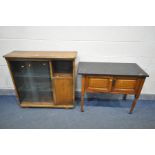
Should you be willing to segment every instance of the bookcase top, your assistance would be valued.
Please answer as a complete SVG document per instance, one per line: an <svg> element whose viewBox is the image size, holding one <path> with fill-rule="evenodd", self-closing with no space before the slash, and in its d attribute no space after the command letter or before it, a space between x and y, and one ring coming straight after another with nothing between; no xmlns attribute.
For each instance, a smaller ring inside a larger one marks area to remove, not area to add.
<svg viewBox="0 0 155 155"><path fill-rule="evenodd" d="M47 58L64 59L75 59L77 55L77 52L75 51L14 51L9 53L3 56L6 58L45 58L49 59Z"/></svg>

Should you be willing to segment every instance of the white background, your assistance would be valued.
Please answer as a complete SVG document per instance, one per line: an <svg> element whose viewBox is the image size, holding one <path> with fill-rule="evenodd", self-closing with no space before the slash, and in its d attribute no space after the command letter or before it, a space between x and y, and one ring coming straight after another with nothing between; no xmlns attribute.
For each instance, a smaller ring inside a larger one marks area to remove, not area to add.
<svg viewBox="0 0 155 155"><path fill-rule="evenodd" d="M19 0L0 0L0 24L4 26L7 25L16 25L20 26L23 25L30 26L28 25L39 26L89 26L130 26L134 25L139 26L154 26L155 24L154 16L155 12L154 5L155 7L154 0L89 0L42 0L27 0L23 1ZM6 155L37 154L39 155L44 154L56 154L60 155L65 154L69 155L78 154L87 154L91 155L96 154L102 154L111 155L116 154L120 155L129 154L154 155L154 148L155 130L0 130L0 154ZM9 52L11 46L7 45L3 51L4 52ZM0 72L0 76L3 76L4 72ZM150 76L147 81L151 79ZM7 50L7 46L10 48Z"/></svg>
<svg viewBox="0 0 155 155"><path fill-rule="evenodd" d="M29 155L33 154L44 155L83 155L111 155L115 154L122 155L129 155L134 154L139 155L154 155L154 138L155 138L153 130L95 130L56 130L52 129L51 131L49 130L6 130L5 135L1 134L0 144L1 148L0 150L0 154L7 155L13 154L14 155Z"/></svg>
<svg viewBox="0 0 155 155"><path fill-rule="evenodd" d="M12 83L5 60L2 56L5 54L14 50L32 50L47 51L45 50L56 51L77 51L78 53L77 61L85 61L108 62L125 62L129 63L131 62L136 63L142 67L150 76L146 81L142 91L142 93L147 94L155 94L155 62L154 64L155 56L155 27L137 26L127 26L129 27L121 26L110 26L90 27L86 26L82 27L57 27L35 27L29 26L21 27L14 26L16 27L4 27L0 27L0 75L0 89L13 89ZM80 90L81 83L78 75L77 86L77 90Z"/></svg>

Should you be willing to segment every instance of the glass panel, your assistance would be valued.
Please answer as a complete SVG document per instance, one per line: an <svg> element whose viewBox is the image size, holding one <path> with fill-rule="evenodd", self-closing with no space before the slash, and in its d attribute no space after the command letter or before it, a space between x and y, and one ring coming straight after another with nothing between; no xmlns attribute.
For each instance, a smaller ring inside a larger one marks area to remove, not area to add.
<svg viewBox="0 0 155 155"><path fill-rule="evenodd" d="M53 94L52 96L50 73L49 67L49 63L46 61L11 61L10 63L13 74L17 88L21 102L25 101L34 102L51 102Z"/></svg>

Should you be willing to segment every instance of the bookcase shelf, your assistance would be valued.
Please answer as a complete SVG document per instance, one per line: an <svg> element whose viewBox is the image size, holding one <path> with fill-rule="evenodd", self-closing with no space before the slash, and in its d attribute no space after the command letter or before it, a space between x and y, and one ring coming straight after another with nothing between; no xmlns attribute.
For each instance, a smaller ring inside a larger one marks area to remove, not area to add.
<svg viewBox="0 0 155 155"><path fill-rule="evenodd" d="M68 74L72 74L73 72L73 62L70 60L56 60L52 61L53 70L53 74L56 73Z"/></svg>

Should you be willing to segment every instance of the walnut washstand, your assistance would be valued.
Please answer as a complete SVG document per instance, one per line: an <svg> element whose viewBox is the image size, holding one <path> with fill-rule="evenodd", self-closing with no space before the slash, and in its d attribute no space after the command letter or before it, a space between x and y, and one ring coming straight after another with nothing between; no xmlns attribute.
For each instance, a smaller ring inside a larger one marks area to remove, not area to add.
<svg viewBox="0 0 155 155"><path fill-rule="evenodd" d="M115 63L85 62L80 62L78 68L78 74L82 75L81 98L81 110L83 113L84 109L84 98L85 92L96 93L104 93L121 94L125 94L125 99L127 94L131 94L135 95L135 98L133 102L129 113L132 113L137 101L139 97L146 77L150 76L136 64L134 63Z"/></svg>

